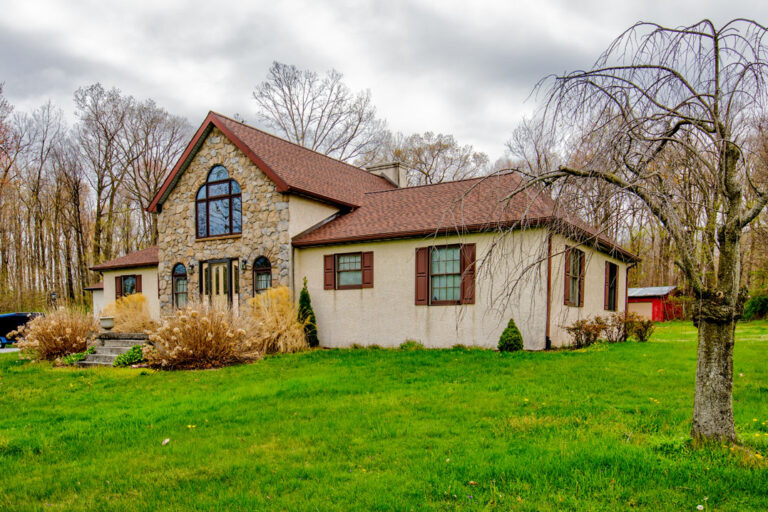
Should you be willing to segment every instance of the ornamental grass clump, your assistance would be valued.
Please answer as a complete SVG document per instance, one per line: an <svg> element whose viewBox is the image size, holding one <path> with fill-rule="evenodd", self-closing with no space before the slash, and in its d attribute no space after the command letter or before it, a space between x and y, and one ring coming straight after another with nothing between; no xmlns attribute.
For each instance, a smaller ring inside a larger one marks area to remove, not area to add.
<svg viewBox="0 0 768 512"><path fill-rule="evenodd" d="M102 315L114 317L114 332L127 333L140 333L149 332L157 328L158 323L152 319L149 310L147 298L141 293L136 293L119 298L106 306Z"/></svg>
<svg viewBox="0 0 768 512"><path fill-rule="evenodd" d="M261 357L259 348L250 335L248 318L234 314L229 308L220 308L202 304L192 304L164 320L162 324L150 334L149 343L143 350L148 366L164 369L192 369L213 368L252 361Z"/></svg>
<svg viewBox="0 0 768 512"><path fill-rule="evenodd" d="M292 299L290 290L284 286L272 288L249 300L251 308L250 315L253 327L252 337L256 347L264 354L289 353L301 351L309 348L305 331L306 319L300 322L298 307Z"/></svg>
<svg viewBox="0 0 768 512"><path fill-rule="evenodd" d="M20 339L18 346L21 350L22 357L38 360L52 360L76 353L84 352L87 348L92 337L98 329L97 324L92 315L76 311L61 308L43 316L39 316L8 335Z"/></svg>

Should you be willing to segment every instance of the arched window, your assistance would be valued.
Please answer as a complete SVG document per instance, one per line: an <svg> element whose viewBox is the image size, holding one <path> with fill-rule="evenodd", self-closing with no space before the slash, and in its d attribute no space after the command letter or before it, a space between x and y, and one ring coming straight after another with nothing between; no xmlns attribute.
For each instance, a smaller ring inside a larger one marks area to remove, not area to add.
<svg viewBox="0 0 768 512"><path fill-rule="evenodd" d="M199 190L196 197L196 214L197 238L202 238L241 233L242 228L241 213L242 209L241 196L241 190L237 182L229 177L228 171L224 166L216 165L210 171L206 182Z"/></svg>
<svg viewBox="0 0 768 512"><path fill-rule="evenodd" d="M253 281L255 293L260 293L272 287L272 273L271 264L268 258L261 256L255 260L253 271Z"/></svg>
<svg viewBox="0 0 768 512"><path fill-rule="evenodd" d="M176 308L186 308L188 295L187 294L188 285L186 267L180 263L174 266L172 273L172 293L173 303Z"/></svg>

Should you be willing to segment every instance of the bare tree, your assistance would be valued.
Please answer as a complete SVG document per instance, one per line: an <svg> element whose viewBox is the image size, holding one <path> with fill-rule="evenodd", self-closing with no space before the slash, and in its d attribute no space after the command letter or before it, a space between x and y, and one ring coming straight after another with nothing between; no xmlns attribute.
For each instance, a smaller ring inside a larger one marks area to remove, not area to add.
<svg viewBox="0 0 768 512"><path fill-rule="evenodd" d="M522 188L548 186L564 179L599 180L621 194L632 194L663 226L676 246L677 263L697 297L694 321L699 331L696 383L692 427L693 439L730 440L736 439L732 406L733 354L735 323L742 313L744 296L740 288L741 243L744 229L762 212L768 202L768 183L759 179L757 168L767 164L753 148L755 119L766 113L767 86L766 27L750 20L736 19L718 28L708 19L687 27L671 28L640 22L621 35L590 69L552 77L539 84L547 99L541 111L550 129L577 154L582 142L591 146L592 159L581 154L554 169L528 173L530 181ZM703 255L697 251L697 236L705 241Z"/></svg>
<svg viewBox="0 0 768 512"><path fill-rule="evenodd" d="M371 99L370 91L362 91L355 94L342 81L343 75L335 70L330 70L321 78L314 72L277 62L273 62L266 79L256 87L253 96L259 107L258 116L267 124L285 138L300 145L343 161L352 161L370 152L372 148L380 144L384 133L384 122L376 118L376 111Z"/></svg>

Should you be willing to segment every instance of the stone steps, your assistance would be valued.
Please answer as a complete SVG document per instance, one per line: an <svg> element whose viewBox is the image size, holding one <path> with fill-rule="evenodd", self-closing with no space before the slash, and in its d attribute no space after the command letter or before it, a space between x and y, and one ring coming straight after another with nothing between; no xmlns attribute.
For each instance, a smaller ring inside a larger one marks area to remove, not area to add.
<svg viewBox="0 0 768 512"><path fill-rule="evenodd" d="M77 363L80 367L112 366L116 358L121 354L125 353L136 345L144 345L148 339L147 335L139 333L117 333L105 332L98 335L94 347L94 353L88 355L81 361Z"/></svg>

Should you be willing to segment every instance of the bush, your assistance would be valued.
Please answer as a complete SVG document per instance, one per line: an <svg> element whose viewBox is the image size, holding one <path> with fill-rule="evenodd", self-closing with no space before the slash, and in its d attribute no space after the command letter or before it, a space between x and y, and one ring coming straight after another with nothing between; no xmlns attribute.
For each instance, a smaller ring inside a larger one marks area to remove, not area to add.
<svg viewBox="0 0 768 512"><path fill-rule="evenodd" d="M140 363L144 360L143 349L143 345L135 345L126 352L117 356L113 364L114 367L128 367Z"/></svg>
<svg viewBox="0 0 768 512"><path fill-rule="evenodd" d="M628 326L628 333L632 336L639 342L646 342L649 340L655 329L655 323L651 320L645 320L636 315L635 317Z"/></svg>
<svg viewBox="0 0 768 512"><path fill-rule="evenodd" d="M743 319L748 321L752 320L768 318L768 296L764 295L758 295L750 298L745 305L743 315Z"/></svg>
<svg viewBox="0 0 768 512"><path fill-rule="evenodd" d="M510 319L509 323L502 333L498 343L498 349L503 352L519 351L523 349L524 343L522 336L513 319Z"/></svg>
<svg viewBox="0 0 768 512"><path fill-rule="evenodd" d="M23 357L39 360L50 360L85 351L91 336L99 329L92 315L62 308L44 315L36 317L16 331L9 333L9 337L21 338L17 346L21 349Z"/></svg>
<svg viewBox="0 0 768 512"><path fill-rule="evenodd" d="M62 358L61 362L65 365L72 366L76 363L85 359L87 355L92 354L96 351L94 347L90 347L82 352L67 355Z"/></svg>
<svg viewBox="0 0 768 512"><path fill-rule="evenodd" d="M320 344L317 335L316 318L311 303L311 299L308 290L306 277L304 277L302 289L299 296L299 303L298 318L300 322L304 324L305 339L310 347L316 347Z"/></svg>
<svg viewBox="0 0 768 512"><path fill-rule="evenodd" d="M599 340L606 327L606 324L602 317L597 316L591 319L582 319L578 320L571 325L565 328L572 338L572 348L582 348L590 346Z"/></svg>
<svg viewBox="0 0 768 512"><path fill-rule="evenodd" d="M260 357L260 350L248 333L248 317L235 316L229 308L216 308L209 305L191 304L186 308L178 311L172 316L165 319L160 327L150 334L150 345L143 347L143 354L149 366L167 369L186 369L219 367L254 360Z"/></svg>
<svg viewBox="0 0 768 512"><path fill-rule="evenodd" d="M250 318L253 325L251 336L256 348L263 354L290 353L305 350L308 346L305 330L305 322L299 320L298 308L292 299L290 290L284 286L273 288L249 300L251 307Z"/></svg>
<svg viewBox="0 0 768 512"><path fill-rule="evenodd" d="M411 351L424 350L425 346L420 342L413 340L407 340L399 346L399 350Z"/></svg>
<svg viewBox="0 0 768 512"><path fill-rule="evenodd" d="M627 315L623 312L615 312L608 317L605 321L605 326L602 334L602 338L609 343L613 343L626 342L631 324L632 320L631 319L632 314Z"/></svg>
<svg viewBox="0 0 768 512"><path fill-rule="evenodd" d="M149 311L147 299L142 293L135 293L121 298L107 305L104 309L102 316L113 316L115 324L113 332L132 333L140 333L152 331L157 328L158 323L151 318Z"/></svg>

